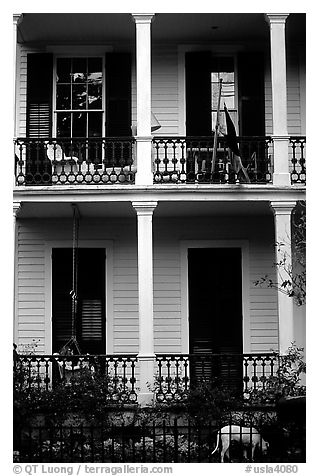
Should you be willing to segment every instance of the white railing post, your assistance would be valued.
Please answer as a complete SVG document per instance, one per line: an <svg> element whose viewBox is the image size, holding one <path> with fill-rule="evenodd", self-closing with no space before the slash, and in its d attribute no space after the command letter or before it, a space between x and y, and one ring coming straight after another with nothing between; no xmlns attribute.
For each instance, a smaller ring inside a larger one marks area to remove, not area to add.
<svg viewBox="0 0 319 476"><path fill-rule="evenodd" d="M153 306L153 235L152 224L153 212L157 205L156 201L148 202L132 202L132 205L136 211L137 215L138 262L138 287L139 309L139 351L138 355L139 369L139 403L144 405L150 402L153 398L154 374L154 364L155 360L154 345Z"/></svg>
<svg viewBox="0 0 319 476"><path fill-rule="evenodd" d="M135 178L136 185L153 185L152 155L151 117L151 24L154 14L132 14L136 27L136 77L137 99L137 125L136 144L137 172Z"/></svg>
<svg viewBox="0 0 319 476"><path fill-rule="evenodd" d="M272 101L273 129L272 136L273 140L274 156L274 163L273 184L281 186L290 185L291 183L289 165L289 139L287 125L287 84L286 61L285 30L285 23L289 14L277 14L267 13L266 17L270 26L271 73Z"/></svg>

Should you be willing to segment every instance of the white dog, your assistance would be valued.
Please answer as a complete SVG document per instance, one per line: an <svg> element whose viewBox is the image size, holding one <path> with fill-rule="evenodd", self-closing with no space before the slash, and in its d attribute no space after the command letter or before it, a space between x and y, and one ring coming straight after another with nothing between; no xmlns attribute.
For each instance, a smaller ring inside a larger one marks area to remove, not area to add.
<svg viewBox="0 0 319 476"><path fill-rule="evenodd" d="M263 439L257 430L253 427L250 428L237 425L228 425L223 427L218 431L216 447L211 454L213 454L218 450L220 439L222 443L221 456L220 454L221 461L223 464L225 454L228 453L228 459L229 457L229 450L231 441L237 441L243 445L243 450L245 459L247 459L247 448L251 445L252 453L252 461L254 461L254 458L256 447L259 446L263 454L263 455L267 454L269 443L264 440Z"/></svg>

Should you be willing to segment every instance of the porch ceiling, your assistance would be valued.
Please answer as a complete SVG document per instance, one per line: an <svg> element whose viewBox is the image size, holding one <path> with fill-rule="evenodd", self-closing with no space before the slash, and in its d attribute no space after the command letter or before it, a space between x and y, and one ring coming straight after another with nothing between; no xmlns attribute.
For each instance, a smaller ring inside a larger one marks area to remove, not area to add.
<svg viewBox="0 0 319 476"><path fill-rule="evenodd" d="M173 201L160 201L154 213L154 218L177 217L226 216L263 216L272 214L268 201L252 202L243 202L195 201L184 202ZM110 202L82 202L77 204L80 214L84 218L135 218L136 214L130 202ZM19 218L66 218L72 216L73 210L70 203L27 202L23 204L19 213Z"/></svg>
<svg viewBox="0 0 319 476"><path fill-rule="evenodd" d="M135 38L135 25L130 13L25 13L18 26L18 41L22 43L67 44L82 44L129 43L134 44ZM228 43L252 41L263 42L269 42L269 29L263 13L157 13L152 23L152 36L153 42L178 43ZM289 15L287 23L287 36L298 42L305 37L305 14L294 13Z"/></svg>
<svg viewBox="0 0 319 476"><path fill-rule="evenodd" d="M79 43L86 44L100 44L117 41L124 42L132 42L135 37L135 25L130 13L124 13L25 13L18 27L18 42L33 42L57 44ZM152 37L154 42L175 42L184 43L232 41L237 41L251 39L267 40L269 36L269 28L262 13L157 13L152 24Z"/></svg>

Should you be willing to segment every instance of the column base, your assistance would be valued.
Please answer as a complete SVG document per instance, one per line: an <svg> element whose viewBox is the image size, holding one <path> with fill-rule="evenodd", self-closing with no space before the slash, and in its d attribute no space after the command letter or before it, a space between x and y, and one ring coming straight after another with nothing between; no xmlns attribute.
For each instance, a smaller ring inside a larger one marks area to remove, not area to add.
<svg viewBox="0 0 319 476"><path fill-rule="evenodd" d="M155 400L155 394L152 392L143 392L145 393L140 392L139 394L138 392L138 399L137 397L138 404L142 407L148 407L153 405Z"/></svg>
<svg viewBox="0 0 319 476"><path fill-rule="evenodd" d="M291 184L291 178L290 173L274 173L273 176L273 185L282 186L290 186Z"/></svg>

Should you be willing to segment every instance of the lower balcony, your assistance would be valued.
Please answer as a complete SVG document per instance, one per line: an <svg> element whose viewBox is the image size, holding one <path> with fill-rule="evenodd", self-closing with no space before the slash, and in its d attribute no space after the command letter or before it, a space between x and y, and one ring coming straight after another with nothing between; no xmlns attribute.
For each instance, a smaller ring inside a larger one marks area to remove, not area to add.
<svg viewBox="0 0 319 476"><path fill-rule="evenodd" d="M246 399L252 391L264 388L268 379L275 376L278 365L278 354L272 353L260 354L157 354L154 367L154 381L150 383L150 391L154 393L156 402L170 404L183 402L192 388L201 384L219 387ZM137 404L139 389L139 360L137 355L130 354L122 355L55 355L18 355L14 363L15 381L17 388L21 390L29 388L51 390L60 385L73 387L80 386L88 382L95 382L103 384L103 390L107 401L111 404Z"/></svg>
<svg viewBox="0 0 319 476"><path fill-rule="evenodd" d="M15 180L17 186L74 185L116 185L134 184L137 170L136 161L135 137L122 137L120 138L74 138L44 139L20 138L15 140ZM214 143L214 137L154 137L152 153L153 167L153 184L234 184L239 183L272 184L274 163L273 142L271 137L237 137L241 157L234 155L228 147L226 137L221 137ZM289 158L290 164L291 184L304 184L306 180L305 159L305 137L290 137Z"/></svg>

